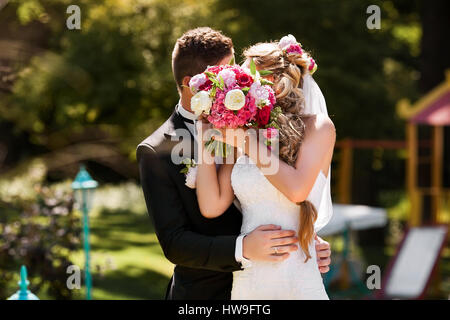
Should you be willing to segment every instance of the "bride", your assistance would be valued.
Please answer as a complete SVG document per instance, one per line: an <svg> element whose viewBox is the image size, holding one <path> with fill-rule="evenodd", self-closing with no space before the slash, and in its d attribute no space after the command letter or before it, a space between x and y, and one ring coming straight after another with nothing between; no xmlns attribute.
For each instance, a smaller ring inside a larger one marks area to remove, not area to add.
<svg viewBox="0 0 450 320"><path fill-rule="evenodd" d="M332 214L330 190L330 167L335 140L335 128L327 113L325 101L319 88L309 73L316 63L303 49L293 50L286 50L291 43L297 43L294 37L290 35L277 42L256 44L244 51L247 66L252 58L258 70L268 70L273 73L265 77L274 83L277 104L282 110L282 114L277 118L279 142L279 152L269 151L270 162L277 165L278 171L267 173L264 169L265 165L259 155L261 148L268 149L255 133L241 129L230 129L222 130L221 140L236 147L237 160L232 164L228 161L217 169L208 152L201 150L202 158L198 166L196 190L202 215L207 218L219 217L237 197L242 208L243 218L241 233L245 234L262 224L276 224L285 229L297 230L299 242L299 249L289 254L287 248L281 244L273 248L273 262L259 261L254 257L242 271L234 272L231 299L328 299L317 264L315 248L313 242L315 233L328 222ZM209 125L199 121L198 130L205 131ZM199 148L204 149L204 140L198 138ZM243 251L244 258L248 257L248 252Z"/></svg>

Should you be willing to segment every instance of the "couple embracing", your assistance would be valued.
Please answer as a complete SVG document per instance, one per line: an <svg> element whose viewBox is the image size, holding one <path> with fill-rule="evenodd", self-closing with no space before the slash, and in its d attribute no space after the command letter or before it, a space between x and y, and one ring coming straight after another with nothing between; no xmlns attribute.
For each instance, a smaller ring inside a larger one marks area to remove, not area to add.
<svg viewBox="0 0 450 320"><path fill-rule="evenodd" d="M332 214L330 190L330 166L335 140L334 125L328 116L324 98L312 75L318 65L291 34L280 41L256 44L245 50L243 68L262 70L261 77L273 86L273 101L279 111L275 117L278 148L269 149L259 134L246 134L243 129L222 128L223 134L215 138L232 147L232 161L225 161L206 150L207 140L201 133L212 127L195 109L197 101L193 97L195 90L192 80L211 66L224 66L235 60L232 40L220 32L207 27L187 31L176 42L172 56L172 68L180 99L169 119L137 147L137 156L145 200L164 254L176 266L167 290L166 299L233 299L237 300L278 299L328 299L320 274L328 271L331 253L329 244L318 237L315 232L327 224ZM183 159L196 159L195 175L180 173L187 162L174 161L174 150L179 150L180 140L186 147L181 150ZM260 155L263 148L267 151L270 164L278 170L267 171ZM188 132L180 138L179 131Z"/></svg>

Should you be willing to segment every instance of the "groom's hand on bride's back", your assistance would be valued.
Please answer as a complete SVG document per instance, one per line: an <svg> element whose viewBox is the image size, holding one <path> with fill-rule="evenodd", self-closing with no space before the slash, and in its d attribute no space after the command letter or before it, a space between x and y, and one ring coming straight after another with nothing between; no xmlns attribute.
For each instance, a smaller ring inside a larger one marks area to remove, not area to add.
<svg viewBox="0 0 450 320"><path fill-rule="evenodd" d="M272 225L262 225L255 229L244 237L243 242L243 257L251 261L283 261L289 257L289 253L298 249L298 239L296 236L296 232L292 230L282 230L280 226Z"/></svg>
<svg viewBox="0 0 450 320"><path fill-rule="evenodd" d="M317 262L319 267L319 271L322 273L327 273L329 270L329 266L331 263L331 249L330 244L326 241L315 235L315 245L317 257Z"/></svg>

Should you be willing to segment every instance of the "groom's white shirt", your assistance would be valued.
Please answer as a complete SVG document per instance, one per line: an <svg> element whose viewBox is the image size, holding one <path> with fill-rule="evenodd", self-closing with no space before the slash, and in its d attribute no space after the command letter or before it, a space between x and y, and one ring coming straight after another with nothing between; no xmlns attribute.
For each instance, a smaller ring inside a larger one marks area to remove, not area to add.
<svg viewBox="0 0 450 320"><path fill-rule="evenodd" d="M196 140L197 135L196 128L197 117L195 114L188 111L182 106L180 101L176 107L177 111L182 117L193 121L193 123L189 122L184 122L186 126L190 131ZM236 261L240 263L244 269L251 266L251 261L243 257L243 239L246 234L242 234L238 236L236 241L235 252L235 257ZM240 202L236 199L234 201L235 206L241 211ZM220 163L221 161L216 160L216 163Z"/></svg>

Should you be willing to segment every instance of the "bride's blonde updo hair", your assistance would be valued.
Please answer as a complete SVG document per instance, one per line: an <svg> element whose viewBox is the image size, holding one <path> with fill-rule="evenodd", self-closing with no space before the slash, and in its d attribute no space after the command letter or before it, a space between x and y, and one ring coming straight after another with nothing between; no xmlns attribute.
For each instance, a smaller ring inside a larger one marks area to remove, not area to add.
<svg viewBox="0 0 450 320"><path fill-rule="evenodd" d="M278 42L272 42L268 43L259 43L250 47L244 51L244 56L248 59L253 59L258 70L267 70L272 72L273 80L274 84L273 88L276 94L276 105L282 108L282 114L278 117L277 122L279 126L279 144L280 142L279 154L280 158L288 164L294 167L305 133L305 119L310 116L303 113L304 107L304 96L301 88L303 84L303 76L308 72L308 62L311 57L302 50L303 54L295 52L288 53L281 49ZM311 257L309 251L309 245L313 239L314 235L314 223L317 218L317 210L311 202L306 200L298 204L301 206L299 233L299 243L306 256L305 262Z"/></svg>

